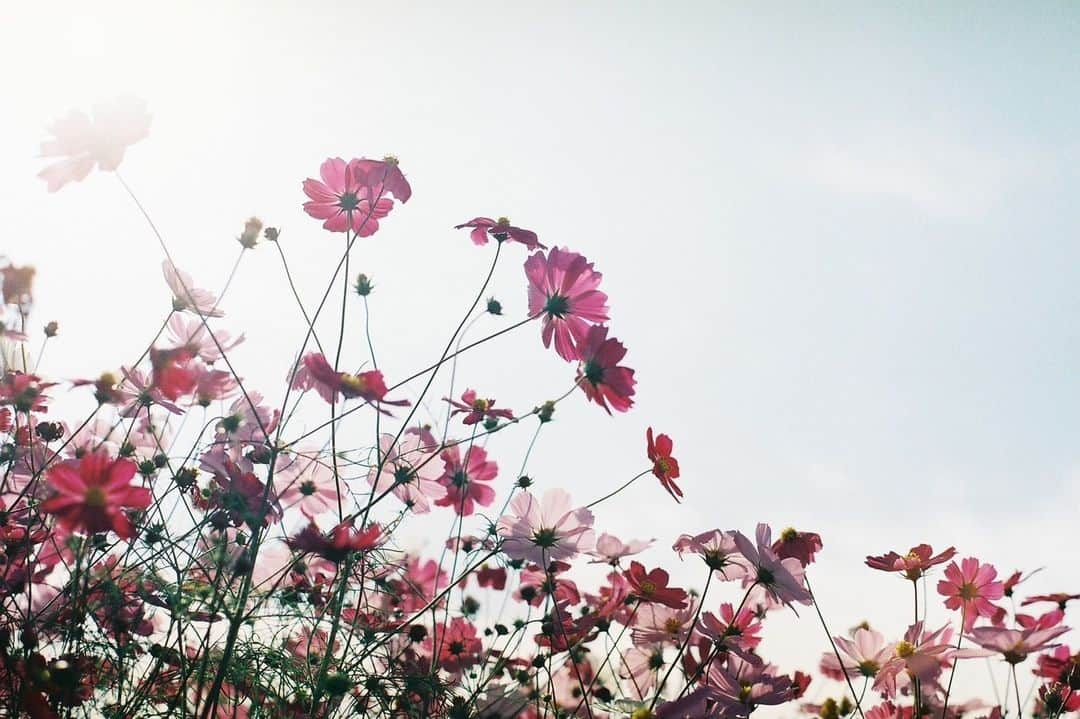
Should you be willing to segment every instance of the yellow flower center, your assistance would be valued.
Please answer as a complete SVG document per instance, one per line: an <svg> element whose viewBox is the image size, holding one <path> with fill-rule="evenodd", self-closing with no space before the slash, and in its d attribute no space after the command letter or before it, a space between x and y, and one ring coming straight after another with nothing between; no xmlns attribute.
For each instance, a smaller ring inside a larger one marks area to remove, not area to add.
<svg viewBox="0 0 1080 719"><path fill-rule="evenodd" d="M648 580L642 582L639 586L640 593L647 596L651 595L656 591L656 585L652 582Z"/></svg>
<svg viewBox="0 0 1080 719"><path fill-rule="evenodd" d="M915 646L906 640L899 641L895 648L896 657L905 658L911 657L915 652Z"/></svg>
<svg viewBox="0 0 1080 719"><path fill-rule="evenodd" d="M341 377L341 383L344 388L356 393L361 394L367 390L367 382L361 376L345 373L343 373Z"/></svg>
<svg viewBox="0 0 1080 719"><path fill-rule="evenodd" d="M798 536L798 532L792 527L788 527L783 530L780 537L783 542L790 542L796 540Z"/></svg>
<svg viewBox="0 0 1080 719"><path fill-rule="evenodd" d="M666 620L664 626L665 631L670 634L677 634L682 627L682 623L677 618L673 617Z"/></svg>
<svg viewBox="0 0 1080 719"><path fill-rule="evenodd" d="M490 406L488 400L480 398L477 398L472 405L473 410L482 412L487 410Z"/></svg>

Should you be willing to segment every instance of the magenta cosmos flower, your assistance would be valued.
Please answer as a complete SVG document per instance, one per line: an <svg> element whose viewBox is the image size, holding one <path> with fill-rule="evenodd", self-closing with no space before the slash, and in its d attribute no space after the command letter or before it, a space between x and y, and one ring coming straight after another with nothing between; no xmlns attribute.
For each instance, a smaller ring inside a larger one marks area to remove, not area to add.
<svg viewBox="0 0 1080 719"><path fill-rule="evenodd" d="M508 241L513 241L523 244L528 250L546 249L546 246L540 243L535 232L511 225L509 219L505 217L501 217L496 220L485 217L477 217L469 221L455 226L455 229L471 228L470 237L475 245L484 245L488 243L489 236L499 242Z"/></svg>
<svg viewBox="0 0 1080 719"><path fill-rule="evenodd" d="M580 348L581 354L581 363L578 370L577 379L588 399L600 405L610 414L612 408L621 412L627 411L633 404L634 387L636 383L634 376L634 370L617 364L625 357L626 349L617 339L607 337L608 330L607 326L595 325L590 327Z"/></svg>
<svg viewBox="0 0 1080 719"><path fill-rule="evenodd" d="M438 446L433 437L426 437L420 432L406 433L396 444L394 434L383 434L379 441L380 463L369 470L368 481L377 496L390 491L416 514L429 513L432 503L446 496L446 488L440 480L441 473L432 458Z"/></svg>
<svg viewBox="0 0 1080 719"><path fill-rule="evenodd" d="M82 111L72 110L47 128L54 138L41 144L42 157L63 158L41 170L38 176L47 182L48 192L54 192L70 182L83 180L95 166L104 171L116 171L127 147L146 137L151 120L143 101L133 98L121 97L94 106L92 119Z"/></svg>
<svg viewBox="0 0 1080 719"><path fill-rule="evenodd" d="M498 523L498 530L503 539L502 549L508 556L545 566L553 561L569 559L591 548L594 542L594 534L591 528L594 520L591 512L585 508L572 509L570 494L560 489L548 489L540 499L527 491L513 498L509 506L510 513L503 516Z"/></svg>
<svg viewBox="0 0 1080 719"><path fill-rule="evenodd" d="M444 463L444 471L439 481L446 489L445 495L435 500L436 506L452 506L459 515L466 516L473 514L477 505L484 507L490 506L495 499L495 489L488 484L497 477L497 463L487 460L487 452L480 446L468 446L463 459L458 445L453 445L442 451L440 455Z"/></svg>
<svg viewBox="0 0 1080 719"><path fill-rule="evenodd" d="M525 270L529 283L528 298L530 316L543 315L542 339L545 347L550 347L553 339L556 351L564 360L571 362L582 358L577 346L584 341L591 324L601 323L608 320L607 296L598 289L602 276L584 256L564 249L554 248L545 255L539 251L525 261Z"/></svg>
<svg viewBox="0 0 1080 719"><path fill-rule="evenodd" d="M951 547L934 556L931 546L927 544L921 544L911 548L907 554L902 556L894 551L878 556L868 556L865 563L872 568L888 572L903 572L907 579L914 581L922 577L929 568L949 561L956 553L955 548Z"/></svg>
<svg viewBox="0 0 1080 719"><path fill-rule="evenodd" d="M944 571L945 579L938 582L937 589L940 594L945 597L945 606L950 609L962 611L964 631L970 631L979 616L990 617L994 615L996 607L991 602L1003 597L1004 591L1002 582L996 581L997 571L991 564L981 564L978 559L970 557L962 560L959 567L954 560Z"/></svg>
<svg viewBox="0 0 1080 719"><path fill-rule="evenodd" d="M148 489L132 485L131 481L137 470L136 462L125 458L112 459L103 450L84 455L80 460L65 462L49 469L46 480L56 493L40 505L43 511L55 515L59 523L68 531L94 533L111 530L124 539L134 536L134 527L123 511L127 509L144 509L150 505L152 497Z"/></svg>
<svg viewBox="0 0 1080 719"><path fill-rule="evenodd" d="M321 181L310 178L303 182L303 190L310 200L303 205L306 214L323 221L323 228L333 232L352 231L361 237L371 236L379 229L378 220L387 216L394 204L385 194L392 194L403 203L411 196L411 189L393 159L379 161L354 159L347 162L341 158L328 158L320 167Z"/></svg>

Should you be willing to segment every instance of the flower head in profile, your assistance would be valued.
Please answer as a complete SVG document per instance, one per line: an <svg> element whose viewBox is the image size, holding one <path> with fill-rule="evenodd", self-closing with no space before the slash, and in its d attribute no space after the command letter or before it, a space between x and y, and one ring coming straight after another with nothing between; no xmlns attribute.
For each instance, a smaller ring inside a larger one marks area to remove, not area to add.
<svg viewBox="0 0 1080 719"><path fill-rule="evenodd" d="M92 117L79 110L73 110L47 127L53 138L42 143L41 156L49 158L61 158L41 171L38 176L46 181L48 192L54 192L70 182L83 180L95 166L104 171L116 171L127 147L146 137L151 120L143 101L127 97L120 97L95 105Z"/></svg>
<svg viewBox="0 0 1080 719"><path fill-rule="evenodd" d="M510 409L494 409L495 399L481 398L474 389L467 389L461 396L461 400L457 401L449 398L443 398L453 409L450 416L461 414L467 415L463 419L463 424L472 425L488 419L513 419L514 415Z"/></svg>
<svg viewBox="0 0 1080 719"><path fill-rule="evenodd" d="M1069 631L1069 627L1058 624L1046 626L1049 622L1037 622L1025 628L1013 629L991 626L975 627L966 634L973 642L983 648L984 652L976 650L960 650L960 656L984 656L995 653L1001 654L1007 663L1016 664L1023 662L1029 655L1055 646L1053 640Z"/></svg>
<svg viewBox="0 0 1080 719"><path fill-rule="evenodd" d="M341 158L328 158L320 167L320 180L309 178L303 182L303 190L310 200L303 205L304 211L312 217L323 221L323 227L332 232L345 232L350 230L360 237L370 236L379 229L379 220L387 216L393 205L392 200L382 196L368 184L374 168L367 163L375 162L354 159L347 162Z"/></svg>
<svg viewBox="0 0 1080 719"><path fill-rule="evenodd" d="M572 508L570 494L560 489L548 489L540 499L528 492L519 493L510 503L508 512L498 521L498 530L503 539L503 551L512 558L525 560L544 566L551 562L569 559L592 547L594 540L592 512L585 508Z"/></svg>
<svg viewBox="0 0 1080 719"><path fill-rule="evenodd" d="M346 520L332 528L329 532L324 534L314 522L310 522L301 532L287 541L288 546L295 550L314 554L336 564L342 562L352 553L371 550L379 546L382 536L382 528L377 524L372 524L363 529L356 528L351 520Z"/></svg>
<svg viewBox="0 0 1080 719"><path fill-rule="evenodd" d="M212 337L208 327L200 319L179 312L171 314L167 322L167 337L171 346L175 348L185 347L209 365L221 359L223 355L243 342L246 337L242 333L234 338L229 332L219 329L214 330Z"/></svg>
<svg viewBox="0 0 1080 719"><path fill-rule="evenodd" d="M178 311L189 311L205 317L222 317L225 313L217 308L218 299L216 295L207 290L197 287L189 274L181 270L170 260L166 259L162 263L163 274L167 284L173 296L173 308Z"/></svg>
<svg viewBox="0 0 1080 719"><path fill-rule="evenodd" d="M584 256L566 249L553 248L546 255L540 251L526 259L525 270L529 282L528 299L530 315L543 317L542 338L545 347L550 347L553 341L558 355L570 363L583 357L577 346L584 341L590 325L608 321L607 296L598 289L602 276Z"/></svg>
<svg viewBox="0 0 1080 719"><path fill-rule="evenodd" d="M346 399L358 397L376 405L384 404L400 406L408 406L408 400L386 400L385 396L388 391L381 371L375 370L353 374L334 370L322 353L310 353L304 357L293 379L293 389L314 389L328 403L336 402L339 394ZM379 409L382 413L389 414L386 410Z"/></svg>
<svg viewBox="0 0 1080 719"><path fill-rule="evenodd" d="M678 502L683 495L682 491L674 482L680 475L678 460L672 456L673 442L667 434L659 434L654 441L653 430L649 427L646 434L647 444L647 457L653 464L652 472L659 480L664 489Z"/></svg>
<svg viewBox="0 0 1080 719"><path fill-rule="evenodd" d="M655 540L631 540L625 543L616 536L603 532L596 540L595 547L586 553L595 558L589 563L606 563L614 566L619 564L620 560L625 557L637 554L651 546Z"/></svg>
<svg viewBox="0 0 1080 719"><path fill-rule="evenodd" d="M792 557L797 559L804 568L812 563L817 552L822 549L822 541L819 534L811 532L802 532L789 527L781 532L780 536L772 545L773 551L782 559Z"/></svg>
<svg viewBox="0 0 1080 719"><path fill-rule="evenodd" d="M955 650L950 643L951 631L947 625L935 631L924 630L924 623L920 621L910 626L903 639L893 647L892 656L878 669L873 688L890 698L895 696L899 677L905 679L912 678L927 682L939 676L945 663L955 654Z"/></svg>
<svg viewBox="0 0 1080 719"><path fill-rule="evenodd" d="M723 580L730 581L744 578L750 570L746 560L740 552L734 538L735 532L723 532L717 529L696 535L682 534L675 542L672 549L681 556L686 553L690 553L700 555L708 567L719 574Z"/></svg>
<svg viewBox="0 0 1080 719"><path fill-rule="evenodd" d="M612 409L622 412L628 411L633 404L634 389L636 382L633 369L619 365L626 353L625 347L616 339L607 337L608 327L600 325L590 327L580 348L581 360L577 375L577 380L588 399L598 404L610 414Z"/></svg>
<svg viewBox="0 0 1080 719"><path fill-rule="evenodd" d="M921 544L911 548L907 554L902 556L894 551L878 556L867 556L866 561L867 566L886 572L902 572L907 579L914 581L923 576L929 568L949 561L956 553L955 548L950 547L934 556L931 546L927 544Z"/></svg>
<svg viewBox="0 0 1080 719"><path fill-rule="evenodd" d="M474 513L476 504L482 507L490 506L495 499L495 489L489 484L497 477L497 463L487 460L487 454L484 448L473 445L469 446L462 457L459 445L455 444L442 451L440 456L444 464L444 471L439 481L446 490L445 495L435 500L436 505L453 507L454 511L463 516L468 516Z"/></svg>
<svg viewBox="0 0 1080 719"><path fill-rule="evenodd" d="M939 581L937 587L938 593L945 597L945 606L950 609L962 611L964 631L970 631L978 617L992 617L996 609L992 602L1003 597L1004 590L1002 582L996 581L997 571L991 564L982 564L974 556L962 560L959 566L954 560L944 569L945 578Z"/></svg>
<svg viewBox="0 0 1080 719"><path fill-rule="evenodd" d="M112 458L103 450L84 455L81 459L53 465L47 472L47 482L56 493L40 505L42 510L56 516L59 523L68 531L94 533L112 530L125 539L134 537L134 527L124 511L130 509L145 509L150 505L152 497L149 489L132 485L131 481L137 470L136 462L125 458Z"/></svg>
<svg viewBox="0 0 1080 719"><path fill-rule="evenodd" d="M475 245L486 245L490 238L494 238L497 242L512 241L522 244L529 250L546 249L546 246L540 243L535 232L512 225L507 217L501 217L496 220L485 217L477 217L464 223L456 225L454 229L471 228L470 237Z"/></svg>
<svg viewBox="0 0 1080 719"><path fill-rule="evenodd" d="M874 678L885 664L893 655L893 647L887 644L884 635L868 627L859 626L855 629L850 638L841 636L833 637L843 664L838 663L835 653L826 652L821 661L821 668L824 674L835 679L841 679L845 673L850 677L859 677Z"/></svg>

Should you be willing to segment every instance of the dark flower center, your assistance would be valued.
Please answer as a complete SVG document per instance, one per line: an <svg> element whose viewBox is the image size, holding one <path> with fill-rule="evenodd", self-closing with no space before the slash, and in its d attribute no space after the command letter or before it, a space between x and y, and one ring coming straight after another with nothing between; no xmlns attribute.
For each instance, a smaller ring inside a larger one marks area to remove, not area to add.
<svg viewBox="0 0 1080 719"><path fill-rule="evenodd" d="M583 375L587 381L594 386L601 384L604 377L604 367L594 360L590 360L585 363Z"/></svg>
<svg viewBox="0 0 1080 719"><path fill-rule="evenodd" d="M393 475L395 485L402 485L410 483L413 477L413 470L408 466L404 465L400 465L395 467Z"/></svg>
<svg viewBox="0 0 1080 719"><path fill-rule="evenodd" d="M544 310L548 315L559 318L565 317L569 310L569 301L567 297L555 294L549 297L544 306Z"/></svg>
<svg viewBox="0 0 1080 719"><path fill-rule="evenodd" d="M533 543L542 548L550 548L555 546L557 539L555 531L553 529L541 528L535 532L532 538Z"/></svg>
<svg viewBox="0 0 1080 719"><path fill-rule="evenodd" d="M310 480L308 480L301 483L300 488L300 492L305 496L312 496L316 491L316 486L314 482Z"/></svg>
<svg viewBox="0 0 1080 719"><path fill-rule="evenodd" d="M466 473L462 470L458 470L451 476L451 481L455 486L459 488L463 488L468 482L468 478Z"/></svg>
<svg viewBox="0 0 1080 719"><path fill-rule="evenodd" d="M339 196L339 207L343 210L348 212L356 209L359 205L359 199L356 193L352 192L346 192Z"/></svg>

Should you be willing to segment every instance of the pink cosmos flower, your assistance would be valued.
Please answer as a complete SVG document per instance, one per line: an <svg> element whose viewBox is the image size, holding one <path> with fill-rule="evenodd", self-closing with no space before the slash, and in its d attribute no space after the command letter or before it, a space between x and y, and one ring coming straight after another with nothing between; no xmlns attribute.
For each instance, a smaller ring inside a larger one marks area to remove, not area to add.
<svg viewBox="0 0 1080 719"><path fill-rule="evenodd" d="M85 455L81 459L64 462L53 466L47 471L47 482L57 493L41 504L42 511L56 515L58 521L66 530L94 533L112 530L125 540L134 536L134 527L123 511L127 509L145 509L150 505L152 498L150 491L144 487L132 486L131 481L137 470L136 462L124 458L114 459L104 452L100 451Z"/></svg>
<svg viewBox="0 0 1080 719"><path fill-rule="evenodd" d="M701 617L697 631L711 641L711 645L725 651L734 651L745 654L754 650L760 643L761 624L756 619L754 613L747 608L742 608L736 617L732 604L726 602L721 604L719 616L709 612L704 612Z"/></svg>
<svg viewBox="0 0 1080 719"><path fill-rule="evenodd" d="M366 237L375 233L379 227L378 220L387 216L394 203L389 199L375 194L368 184L372 170L371 161L351 160L347 163L341 158L328 158L320 167L321 181L309 178L303 182L303 190L310 200L303 205L305 212L314 218L324 221L323 228L333 232L353 231L357 236Z"/></svg>
<svg viewBox="0 0 1080 719"><path fill-rule="evenodd" d="M440 481L442 471L431 458L438 447L434 437L425 437L420 433L407 433L395 444L393 434L383 434L379 441L382 466L375 465L369 470L368 481L377 497L389 490L417 515L430 512L431 503L446 497L447 489Z"/></svg>
<svg viewBox="0 0 1080 719"><path fill-rule="evenodd" d="M313 451L296 453L280 457L274 478L276 487L280 487L278 497L283 509L298 508L305 517L312 519L324 513L336 509L338 505L338 489L332 468Z"/></svg>
<svg viewBox="0 0 1080 719"><path fill-rule="evenodd" d="M245 338L242 333L234 339L226 330L215 330L213 339L201 320L188 317L181 313L174 313L169 318L167 325L169 344L174 348L185 348L210 365L222 358L223 352L228 352L243 342Z"/></svg>
<svg viewBox="0 0 1080 719"><path fill-rule="evenodd" d="M446 489L446 495L435 500L436 506L451 506L459 515L466 516L473 514L476 505L484 507L491 505L495 498L495 490L487 483L493 481L497 475L497 463L487 460L486 450L478 446L471 446L466 449L466 457L462 459L459 446L455 444L442 451L440 455L444 463L444 471L439 481Z"/></svg>
<svg viewBox="0 0 1080 719"><path fill-rule="evenodd" d="M515 241L524 245L529 250L546 249L546 246L540 243L535 232L511 225L509 219L501 216L497 221L486 217L477 217L467 222L457 225L453 229L471 228L470 237L475 245L487 245L490 236L499 242L508 241Z"/></svg>
<svg viewBox="0 0 1080 719"><path fill-rule="evenodd" d="M951 635L948 624L933 632L925 631L922 621L909 626L903 640L895 645L891 658L880 666L873 688L891 698L896 695L897 683L898 679L916 678L924 682L933 680L940 675L943 665L955 654L955 650L949 642Z"/></svg>
<svg viewBox="0 0 1080 719"><path fill-rule="evenodd" d="M795 602L811 604L813 600L803 584L804 569L796 558L780 559L771 548L771 529L767 524L758 523L756 533L756 545L738 531L733 533L734 542L750 567L750 571L743 580L744 587L754 584L765 589L771 598L784 604Z"/></svg>
<svg viewBox="0 0 1080 719"><path fill-rule="evenodd" d="M183 410L167 398L157 386L153 384L152 378L140 369L133 367L125 367L121 369L124 379L119 390L120 396L128 398L127 404L121 408L120 412L122 417L132 417L136 416L150 406L157 405L174 414L183 414Z"/></svg>
<svg viewBox="0 0 1080 719"><path fill-rule="evenodd" d="M9 405L19 412L47 412L48 397L44 394L45 390L57 384L50 382L43 382L39 376L18 371L8 370L0 378L0 405Z"/></svg>
<svg viewBox="0 0 1080 719"><path fill-rule="evenodd" d="M933 550L930 545L922 544L911 548L904 557L893 551L881 556L867 556L866 563L869 567L888 572L903 572L907 579L914 581L920 578L930 567L948 562L956 553L955 548L950 547L937 555L932 555Z"/></svg>
<svg viewBox="0 0 1080 719"><path fill-rule="evenodd" d="M822 658L821 667L823 674L839 680L845 672L849 677L861 677L874 678L880 670L893 656L893 647L886 644L885 638L881 633L867 627L857 627L850 638L839 636L833 638L843 661L843 667L838 663L835 654L828 652Z"/></svg>
<svg viewBox="0 0 1080 719"><path fill-rule="evenodd" d="M178 311L189 311L204 317L222 317L225 313L217 307L218 299L216 295L207 290L199 288L195 285L190 275L177 267L167 258L162 263L163 274L166 282L173 296L173 308Z"/></svg>
<svg viewBox="0 0 1080 719"><path fill-rule="evenodd" d="M401 610L408 613L415 613L432 603L440 591L450 585L449 574L440 568L437 562L433 560L422 561L414 557L409 559L399 579L391 580L391 585L399 598ZM445 598L438 605L445 606Z"/></svg>
<svg viewBox="0 0 1080 719"><path fill-rule="evenodd" d="M595 558L589 563L605 563L616 566L622 558L637 554L651 546L655 540L631 540L625 543L615 536L607 533L602 533L596 540L595 548L586 553Z"/></svg>
<svg viewBox="0 0 1080 719"><path fill-rule="evenodd" d="M386 400L385 396L388 391L381 371L375 370L354 374L334 370L322 353L310 353L304 357L293 379L293 388L304 390L314 388L321 397L330 404L336 402L339 393L346 399L359 397L377 406L381 413L390 414L385 410L381 409L380 404L399 406L408 406L408 400Z"/></svg>
<svg viewBox="0 0 1080 719"><path fill-rule="evenodd" d="M494 409L495 399L478 398L477 391L468 388L461 396L461 402L445 397L442 400L447 402L454 408L450 416L454 416L464 413L463 423L467 425L474 425L486 419L492 419L496 420L500 418L513 419L513 413L507 409Z"/></svg>
<svg viewBox="0 0 1080 719"><path fill-rule="evenodd" d="M249 390L246 396L238 397L231 405L227 414L215 425L216 432L226 441L247 444L265 444L277 427L280 420L280 409L269 410L263 403L263 396L255 390Z"/></svg>
<svg viewBox="0 0 1080 719"><path fill-rule="evenodd" d="M194 403L207 408L213 401L224 400L230 397L239 389L239 384L230 371L211 369L197 360L191 364L196 376L195 386L192 391Z"/></svg>
<svg viewBox="0 0 1080 719"><path fill-rule="evenodd" d="M594 541L592 512L585 508L572 509L570 494L560 489L548 489L539 501L532 493L524 492L514 497L509 506L509 512L498 521L498 530L503 539L502 549L511 558L524 560L545 566L553 560L567 560L592 547Z"/></svg>
<svg viewBox="0 0 1080 719"><path fill-rule="evenodd" d="M1009 664L1017 664L1023 662L1029 654L1035 653L1056 645L1050 642L1069 631L1069 627L1058 625L1045 627L1037 624L1028 628L1018 629L1011 629L989 626L972 628L966 635L987 652L975 650L960 650L958 656L984 656L995 653L1000 653Z"/></svg>
<svg viewBox="0 0 1080 719"><path fill-rule="evenodd" d="M997 571L991 564L980 564L978 559L970 557L962 560L959 567L954 560L944 571L945 579L939 581L937 587L938 593L945 597L945 606L950 609L962 611L964 631L970 631L978 617L990 617L994 615L996 607L991 602L1002 598L1004 590L1001 581L996 581Z"/></svg>
<svg viewBox="0 0 1080 719"><path fill-rule="evenodd" d="M578 369L577 380L588 399L598 404L610 414L612 408L621 412L629 410L633 403L635 381L634 370L618 364L626 354L626 349L616 338L607 339L608 327L600 325L595 325L589 328L584 341L579 348L581 356L581 364Z"/></svg>
<svg viewBox="0 0 1080 719"><path fill-rule="evenodd" d="M687 534L681 535L671 548L681 556L686 553L699 554L708 566L720 575L723 580L728 581L741 579L747 575L749 571L746 560L739 551L735 541L733 532L723 532L718 529L692 536Z"/></svg>
<svg viewBox="0 0 1080 719"><path fill-rule="evenodd" d="M598 289L602 276L584 256L564 249L554 248L547 253L537 252L525 261L525 270L529 283L529 313L534 316L543 315L542 339L545 347L550 347L553 339L557 353L569 363L583 358L578 347L585 339L590 325L608 321L607 296Z"/></svg>
<svg viewBox="0 0 1080 719"><path fill-rule="evenodd" d="M198 377L197 368L193 361L193 356L187 349L165 349L151 348L150 353L152 372L153 384L168 401L176 401L179 397L190 394L194 391L198 383Z"/></svg>
<svg viewBox="0 0 1080 719"><path fill-rule="evenodd" d="M682 607L674 607L662 604L645 604L639 608L633 616L631 632L631 637L634 645L652 644L656 643L672 645L678 645L684 642L693 628L698 605L696 601Z"/></svg>
<svg viewBox="0 0 1080 719"><path fill-rule="evenodd" d="M104 171L115 171L122 160L126 147L148 136L150 118L143 101L133 98L121 97L95 105L92 119L82 111L72 110L47 128L54 138L41 144L41 156L64 158L43 169L38 176L46 181L48 192L54 192L70 182L83 180L95 166Z"/></svg>

